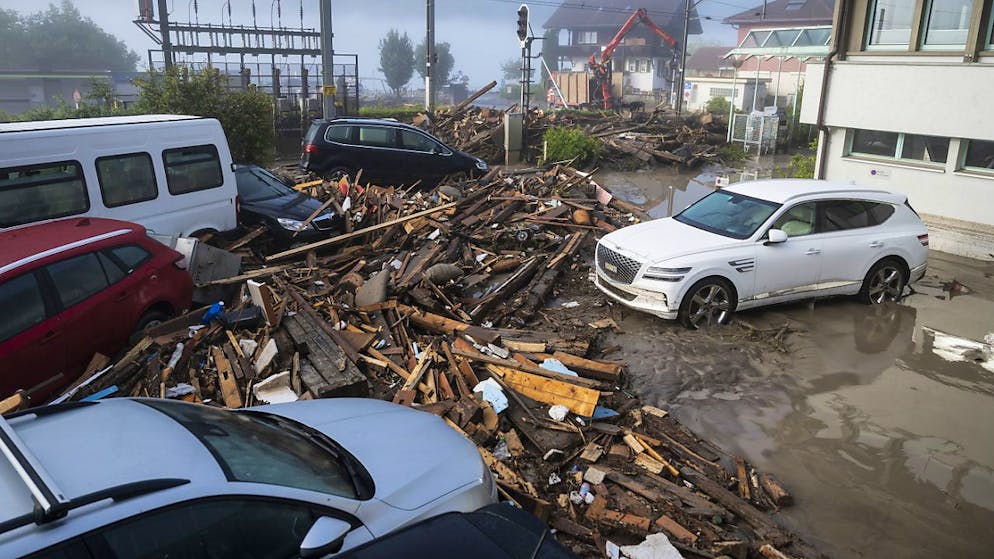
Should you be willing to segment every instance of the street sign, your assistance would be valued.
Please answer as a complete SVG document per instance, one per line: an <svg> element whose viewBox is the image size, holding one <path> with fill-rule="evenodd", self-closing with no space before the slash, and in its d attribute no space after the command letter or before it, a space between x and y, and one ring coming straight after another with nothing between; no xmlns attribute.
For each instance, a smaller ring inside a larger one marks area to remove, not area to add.
<svg viewBox="0 0 994 559"><path fill-rule="evenodd" d="M332 96L336 95L337 91L337 86L333 85L322 85L322 94L325 96Z"/></svg>

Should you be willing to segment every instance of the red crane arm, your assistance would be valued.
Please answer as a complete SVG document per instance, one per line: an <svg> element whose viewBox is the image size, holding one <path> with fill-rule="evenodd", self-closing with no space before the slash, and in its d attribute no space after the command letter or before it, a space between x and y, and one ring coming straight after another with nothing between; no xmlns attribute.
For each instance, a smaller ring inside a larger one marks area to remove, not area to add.
<svg viewBox="0 0 994 559"><path fill-rule="evenodd" d="M637 23L645 23L649 28L663 39L663 40L672 47L677 46L677 41L652 21L644 8L639 8L632 14L619 30L611 41L605 47L601 53L601 60L599 64L596 59L597 53L592 54L589 60L589 65L593 68L605 65L611 58L614 52L621 43L624 38Z"/></svg>

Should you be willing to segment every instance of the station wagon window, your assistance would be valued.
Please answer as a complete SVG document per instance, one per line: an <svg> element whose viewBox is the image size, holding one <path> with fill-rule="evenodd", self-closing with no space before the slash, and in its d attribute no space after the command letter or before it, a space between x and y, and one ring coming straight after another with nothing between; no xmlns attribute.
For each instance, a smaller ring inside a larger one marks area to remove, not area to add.
<svg viewBox="0 0 994 559"><path fill-rule="evenodd" d="M832 201L821 202L822 212L822 220L821 231L828 232L866 227L877 224L870 214L872 203L852 200L834 200Z"/></svg>
<svg viewBox="0 0 994 559"><path fill-rule="evenodd" d="M342 125L334 125L328 127L325 136L326 141L347 144L351 144L351 127Z"/></svg>
<svg viewBox="0 0 994 559"><path fill-rule="evenodd" d="M3 318L0 322L0 341L4 341L42 322L46 317L46 311L41 291L34 273L28 273L0 284L0 308L3 314Z"/></svg>
<svg viewBox="0 0 994 559"><path fill-rule="evenodd" d="M121 262L125 267L129 274L145 262L151 258L151 253L136 245L125 245L110 249L111 254Z"/></svg>
<svg viewBox="0 0 994 559"><path fill-rule="evenodd" d="M867 203L870 207L869 211L873 220L874 224L881 224L888 220L894 213L895 209L892 205L883 203Z"/></svg>
<svg viewBox="0 0 994 559"><path fill-rule="evenodd" d="M359 144L367 146L393 148L397 147L395 129L387 127L381 127L359 126Z"/></svg>
<svg viewBox="0 0 994 559"><path fill-rule="evenodd" d="M774 221L773 228L782 230L790 237L797 237L811 234L815 232L816 222L816 204L812 202L795 205Z"/></svg>
<svg viewBox="0 0 994 559"><path fill-rule="evenodd" d="M68 308L81 302L108 287L108 280L96 253L89 253L52 264L46 268L55 286L64 309Z"/></svg>
<svg viewBox="0 0 994 559"><path fill-rule="evenodd" d="M437 152L441 151L441 147L438 143L423 135L413 131L407 130L400 130L401 136L402 147L406 149L422 152Z"/></svg>
<svg viewBox="0 0 994 559"><path fill-rule="evenodd" d="M168 191L172 194L177 195L219 187L223 185L223 177L220 161L217 150L214 145L204 145L186 148L163 150L163 158L166 174Z"/></svg>
<svg viewBox="0 0 994 559"><path fill-rule="evenodd" d="M983 170L988 171L994 170L994 141L964 140L965 147L964 150L963 167Z"/></svg>
<svg viewBox="0 0 994 559"><path fill-rule="evenodd" d="M105 529L94 536L94 547L107 549L111 556L120 558L143 557L210 559L223 557L258 558L296 557L305 535L317 517L316 511L304 504L282 501L242 498L221 498L183 504L149 512Z"/></svg>
<svg viewBox="0 0 994 559"><path fill-rule="evenodd" d="M55 163L5 168L0 169L0 227L8 227L43 220L60 218L83 213L90 209L84 176L80 164L75 161L64 161Z"/></svg>
<svg viewBox="0 0 994 559"><path fill-rule="evenodd" d="M132 154L103 157L96 159L96 169L104 205L108 207L116 207L155 199L158 195L156 180L151 156L145 152Z"/></svg>

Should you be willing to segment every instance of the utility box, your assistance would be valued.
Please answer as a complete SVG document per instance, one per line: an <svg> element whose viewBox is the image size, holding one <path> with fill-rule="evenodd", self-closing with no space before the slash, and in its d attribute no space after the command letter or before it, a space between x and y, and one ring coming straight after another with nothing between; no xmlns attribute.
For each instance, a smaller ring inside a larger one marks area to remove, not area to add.
<svg viewBox="0 0 994 559"><path fill-rule="evenodd" d="M510 165L521 161L523 145L523 113L518 112L514 113L505 113L504 118L504 137L505 159L505 165Z"/></svg>

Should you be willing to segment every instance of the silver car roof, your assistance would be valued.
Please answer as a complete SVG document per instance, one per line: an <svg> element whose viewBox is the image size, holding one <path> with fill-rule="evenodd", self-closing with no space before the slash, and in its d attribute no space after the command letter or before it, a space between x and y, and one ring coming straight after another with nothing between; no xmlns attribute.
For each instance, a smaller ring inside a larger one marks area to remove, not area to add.
<svg viewBox="0 0 994 559"><path fill-rule="evenodd" d="M207 449L194 435L164 414L135 400L111 399L91 406L40 416L29 414L10 419L9 424L66 497L70 499L123 484L161 478L183 478L195 483L217 484L226 482L226 478L220 466ZM33 511L34 503L27 487L9 462L0 460L0 523Z"/></svg>

